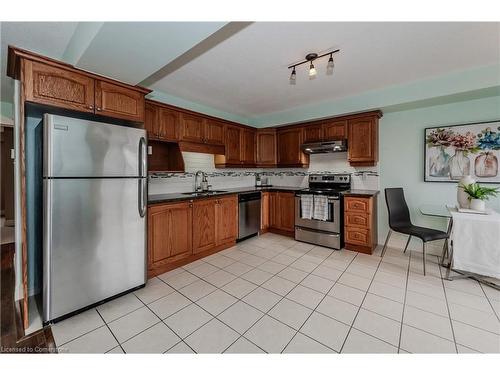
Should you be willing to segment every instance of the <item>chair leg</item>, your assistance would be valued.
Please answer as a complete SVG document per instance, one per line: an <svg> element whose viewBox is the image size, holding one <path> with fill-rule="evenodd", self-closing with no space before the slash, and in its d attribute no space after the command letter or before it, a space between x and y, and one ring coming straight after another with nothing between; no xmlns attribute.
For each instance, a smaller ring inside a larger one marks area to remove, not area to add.
<svg viewBox="0 0 500 375"><path fill-rule="evenodd" d="M425 253L426 249L426 244L427 243L423 242L423 249L422 247L423 251L423 274L425 277L426 273L426 257Z"/></svg>
<svg viewBox="0 0 500 375"><path fill-rule="evenodd" d="M384 246L381 253L381 257L383 257L385 253L388 242L390 237L392 233L392 229L390 229L387 236L385 241Z"/></svg>
<svg viewBox="0 0 500 375"><path fill-rule="evenodd" d="M407 242L404 249L404 253L406 253L406 251L410 242L412 236L410 234L407 241Z"/></svg>

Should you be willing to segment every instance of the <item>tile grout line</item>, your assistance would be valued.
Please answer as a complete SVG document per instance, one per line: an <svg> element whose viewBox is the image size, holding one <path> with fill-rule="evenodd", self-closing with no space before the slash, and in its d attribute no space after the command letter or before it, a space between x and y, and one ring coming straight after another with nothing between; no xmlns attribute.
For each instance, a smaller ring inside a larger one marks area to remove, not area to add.
<svg viewBox="0 0 500 375"><path fill-rule="evenodd" d="M296 337L299 332L304 335L325 346L337 353L340 353L340 351L337 352L336 350L332 348L325 344L319 342L308 335L301 332L300 331L308 320L309 320L313 313L316 312L317 307L321 304L328 294L338 282L338 281L347 270L357 256L359 254L356 254L351 260L345 269L340 275L334 283L325 294L323 297L319 302L299 328L300 329L297 329L295 333L290 340L286 345L281 352L282 353L283 353L291 342ZM320 265L324 262L324 261L329 258L326 258ZM321 314L325 316L327 315Z"/></svg>
<svg viewBox="0 0 500 375"><path fill-rule="evenodd" d="M306 278L310 275L327 259L332 255L329 255L329 256L325 258L319 263L308 273L302 270L298 270L307 273L307 275L299 282L288 292L283 296L280 295L281 298L266 312L255 322L248 328L243 332L240 337L243 337L250 342L260 348L260 347L250 340L248 338L244 337L244 335L263 318L267 316L272 319L277 321L280 323L285 325L298 332L295 328L291 327L287 324L267 314L270 311L277 305L286 298L287 295L299 285L303 285L299 284ZM318 246L313 246L312 248L308 250L308 251L298 258L296 260L300 259L311 251ZM261 286L262 288L267 290L276 294L279 294L266 288ZM229 347L224 350L226 350L238 340L239 338L233 342ZM318 292L310 288L304 286L302 286L308 289L310 289L316 292ZM329 347L324 344L320 343L321 344L333 350L334 349ZM286 266L290 268L291 265ZM301 304L299 304L302 306L307 307ZM313 340L315 341L319 343L317 340ZM333 250L332 252L332 253L336 250ZM288 281L292 282L293 281L287 280ZM241 301L245 303L247 302L243 301ZM251 292L247 294L247 295L251 293ZM267 353L265 350L263 351Z"/></svg>
<svg viewBox="0 0 500 375"><path fill-rule="evenodd" d="M405 293L403 301L403 309L401 317L401 321L399 337L397 349L398 349L398 354L400 353L401 349L401 344L402 330L404 322L404 316L406 308L406 300L408 288L408 282L410 271L411 259L412 255L412 251L410 249L410 252L408 260L408 264L406 274L405 289Z"/></svg>
<svg viewBox="0 0 500 375"><path fill-rule="evenodd" d="M122 347L120 342L112 331L111 329L105 321L105 323L106 327L109 331L118 344L118 345L123 352L125 353L125 352ZM104 321L103 317L102 316L96 308L96 310L97 312L103 321ZM109 350L111 350L116 347L116 346L111 349Z"/></svg>
<svg viewBox="0 0 500 375"><path fill-rule="evenodd" d="M449 305L447 297L446 289L442 273L441 265L438 264L439 270L441 275L442 285L444 292L446 304L449 319L452 333L453 337L453 341L455 346L456 353L458 354L458 345L456 341L456 335L455 337L454 327L452 319ZM438 261L439 263L439 258Z"/></svg>
<svg viewBox="0 0 500 375"><path fill-rule="evenodd" d="M500 322L500 317L499 315L493 306L492 301L491 303L490 299L486 293L483 287L482 283L479 283L479 285L481 289L482 290L484 295L490 306L493 311L494 315L496 316L498 321Z"/></svg>
<svg viewBox="0 0 500 375"><path fill-rule="evenodd" d="M325 258L318 264L299 282L288 292L283 296L280 295L281 298L266 312L256 321L242 333L240 337L237 339L229 346L223 351L225 351L236 342L239 338L244 337L247 340L261 349L263 349L252 341L245 337L243 336L252 328L261 320L266 316L267 316L272 319L277 321L280 323L285 325L298 332L295 328L291 327L285 323L267 314L270 311L282 301L286 298L287 295L299 285L306 278L313 273L315 269L319 267L324 261L330 257L329 255L327 258ZM317 246L314 246L298 258L296 260L300 259L301 258L307 254ZM267 290L276 294L279 294L266 288L261 286L263 289ZM291 267L291 264L285 267ZM268 353L265 349L264 352ZM300 270L298 270L304 272L306 271ZM278 275L277 274L273 276L273 277ZM285 279L286 280L292 282L292 281ZM309 288L307 288L311 290L313 289ZM245 303L247 302L243 301L241 301ZM247 294L247 295L251 293L251 292ZM303 306L302 304L299 305ZM313 340L316 341L318 340Z"/></svg>
<svg viewBox="0 0 500 375"><path fill-rule="evenodd" d="M349 328L348 332L344 340L340 350L339 352L342 353L342 351L349 336L352 329L353 328L357 329L354 326L354 324L365 300L369 290L372 284L376 274L378 271L383 260L382 256L376 268L376 271L372 278L364 296L351 324Z"/></svg>

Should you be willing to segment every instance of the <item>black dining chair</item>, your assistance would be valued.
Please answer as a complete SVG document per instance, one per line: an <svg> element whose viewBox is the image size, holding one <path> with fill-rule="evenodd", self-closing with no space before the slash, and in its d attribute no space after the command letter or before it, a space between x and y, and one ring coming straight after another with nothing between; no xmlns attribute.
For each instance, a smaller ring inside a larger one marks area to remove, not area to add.
<svg viewBox="0 0 500 375"><path fill-rule="evenodd" d="M423 274L426 275L425 268L426 259L425 257L426 243L429 242L448 238L448 234L443 231L413 225L411 221L408 207L404 195L403 188L385 188L385 195L389 218L389 226L390 228L382 250L381 257L383 257L385 253L389 239L393 231L404 234L409 236L404 249L405 253L411 238L413 236L421 239L423 243Z"/></svg>

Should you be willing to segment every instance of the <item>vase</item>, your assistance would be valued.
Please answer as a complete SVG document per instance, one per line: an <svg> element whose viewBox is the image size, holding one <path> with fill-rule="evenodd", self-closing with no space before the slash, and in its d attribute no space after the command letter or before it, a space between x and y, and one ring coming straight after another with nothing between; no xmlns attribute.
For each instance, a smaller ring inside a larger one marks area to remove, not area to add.
<svg viewBox="0 0 500 375"><path fill-rule="evenodd" d="M485 211L485 203L483 200L479 199L471 199L470 204L470 209L477 211Z"/></svg>
<svg viewBox="0 0 500 375"><path fill-rule="evenodd" d="M458 180L462 177L470 174L470 160L466 155L464 150L456 150L455 154L449 159L450 178L454 180Z"/></svg>
<svg viewBox="0 0 500 375"><path fill-rule="evenodd" d="M430 157L430 165L429 172L430 176L437 177L447 177L449 174L449 155L445 152L445 148L441 146L437 147L433 147L429 149L433 151Z"/></svg>
<svg viewBox="0 0 500 375"><path fill-rule="evenodd" d="M461 187L462 185L466 186L472 184L476 182L470 175L466 175L468 176L463 176L460 180L458 184L457 191L457 199L458 203L461 208L469 208L470 203L468 198L468 194L464 192L463 188Z"/></svg>
<svg viewBox="0 0 500 375"><path fill-rule="evenodd" d="M475 175L479 177L493 177L497 176L498 172L498 160L496 156L491 152L487 151L481 153L475 160Z"/></svg>

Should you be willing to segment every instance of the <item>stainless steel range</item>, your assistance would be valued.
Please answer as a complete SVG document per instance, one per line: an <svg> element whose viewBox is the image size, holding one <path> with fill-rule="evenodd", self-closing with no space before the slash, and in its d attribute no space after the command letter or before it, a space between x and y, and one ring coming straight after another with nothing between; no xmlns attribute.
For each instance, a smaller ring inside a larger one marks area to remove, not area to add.
<svg viewBox="0 0 500 375"><path fill-rule="evenodd" d="M349 174L314 174L309 176L309 188L300 191L296 193L295 215L295 239L301 241L319 245L336 249L341 249L343 245L343 202L341 192L350 189L350 184L351 178Z"/></svg>

